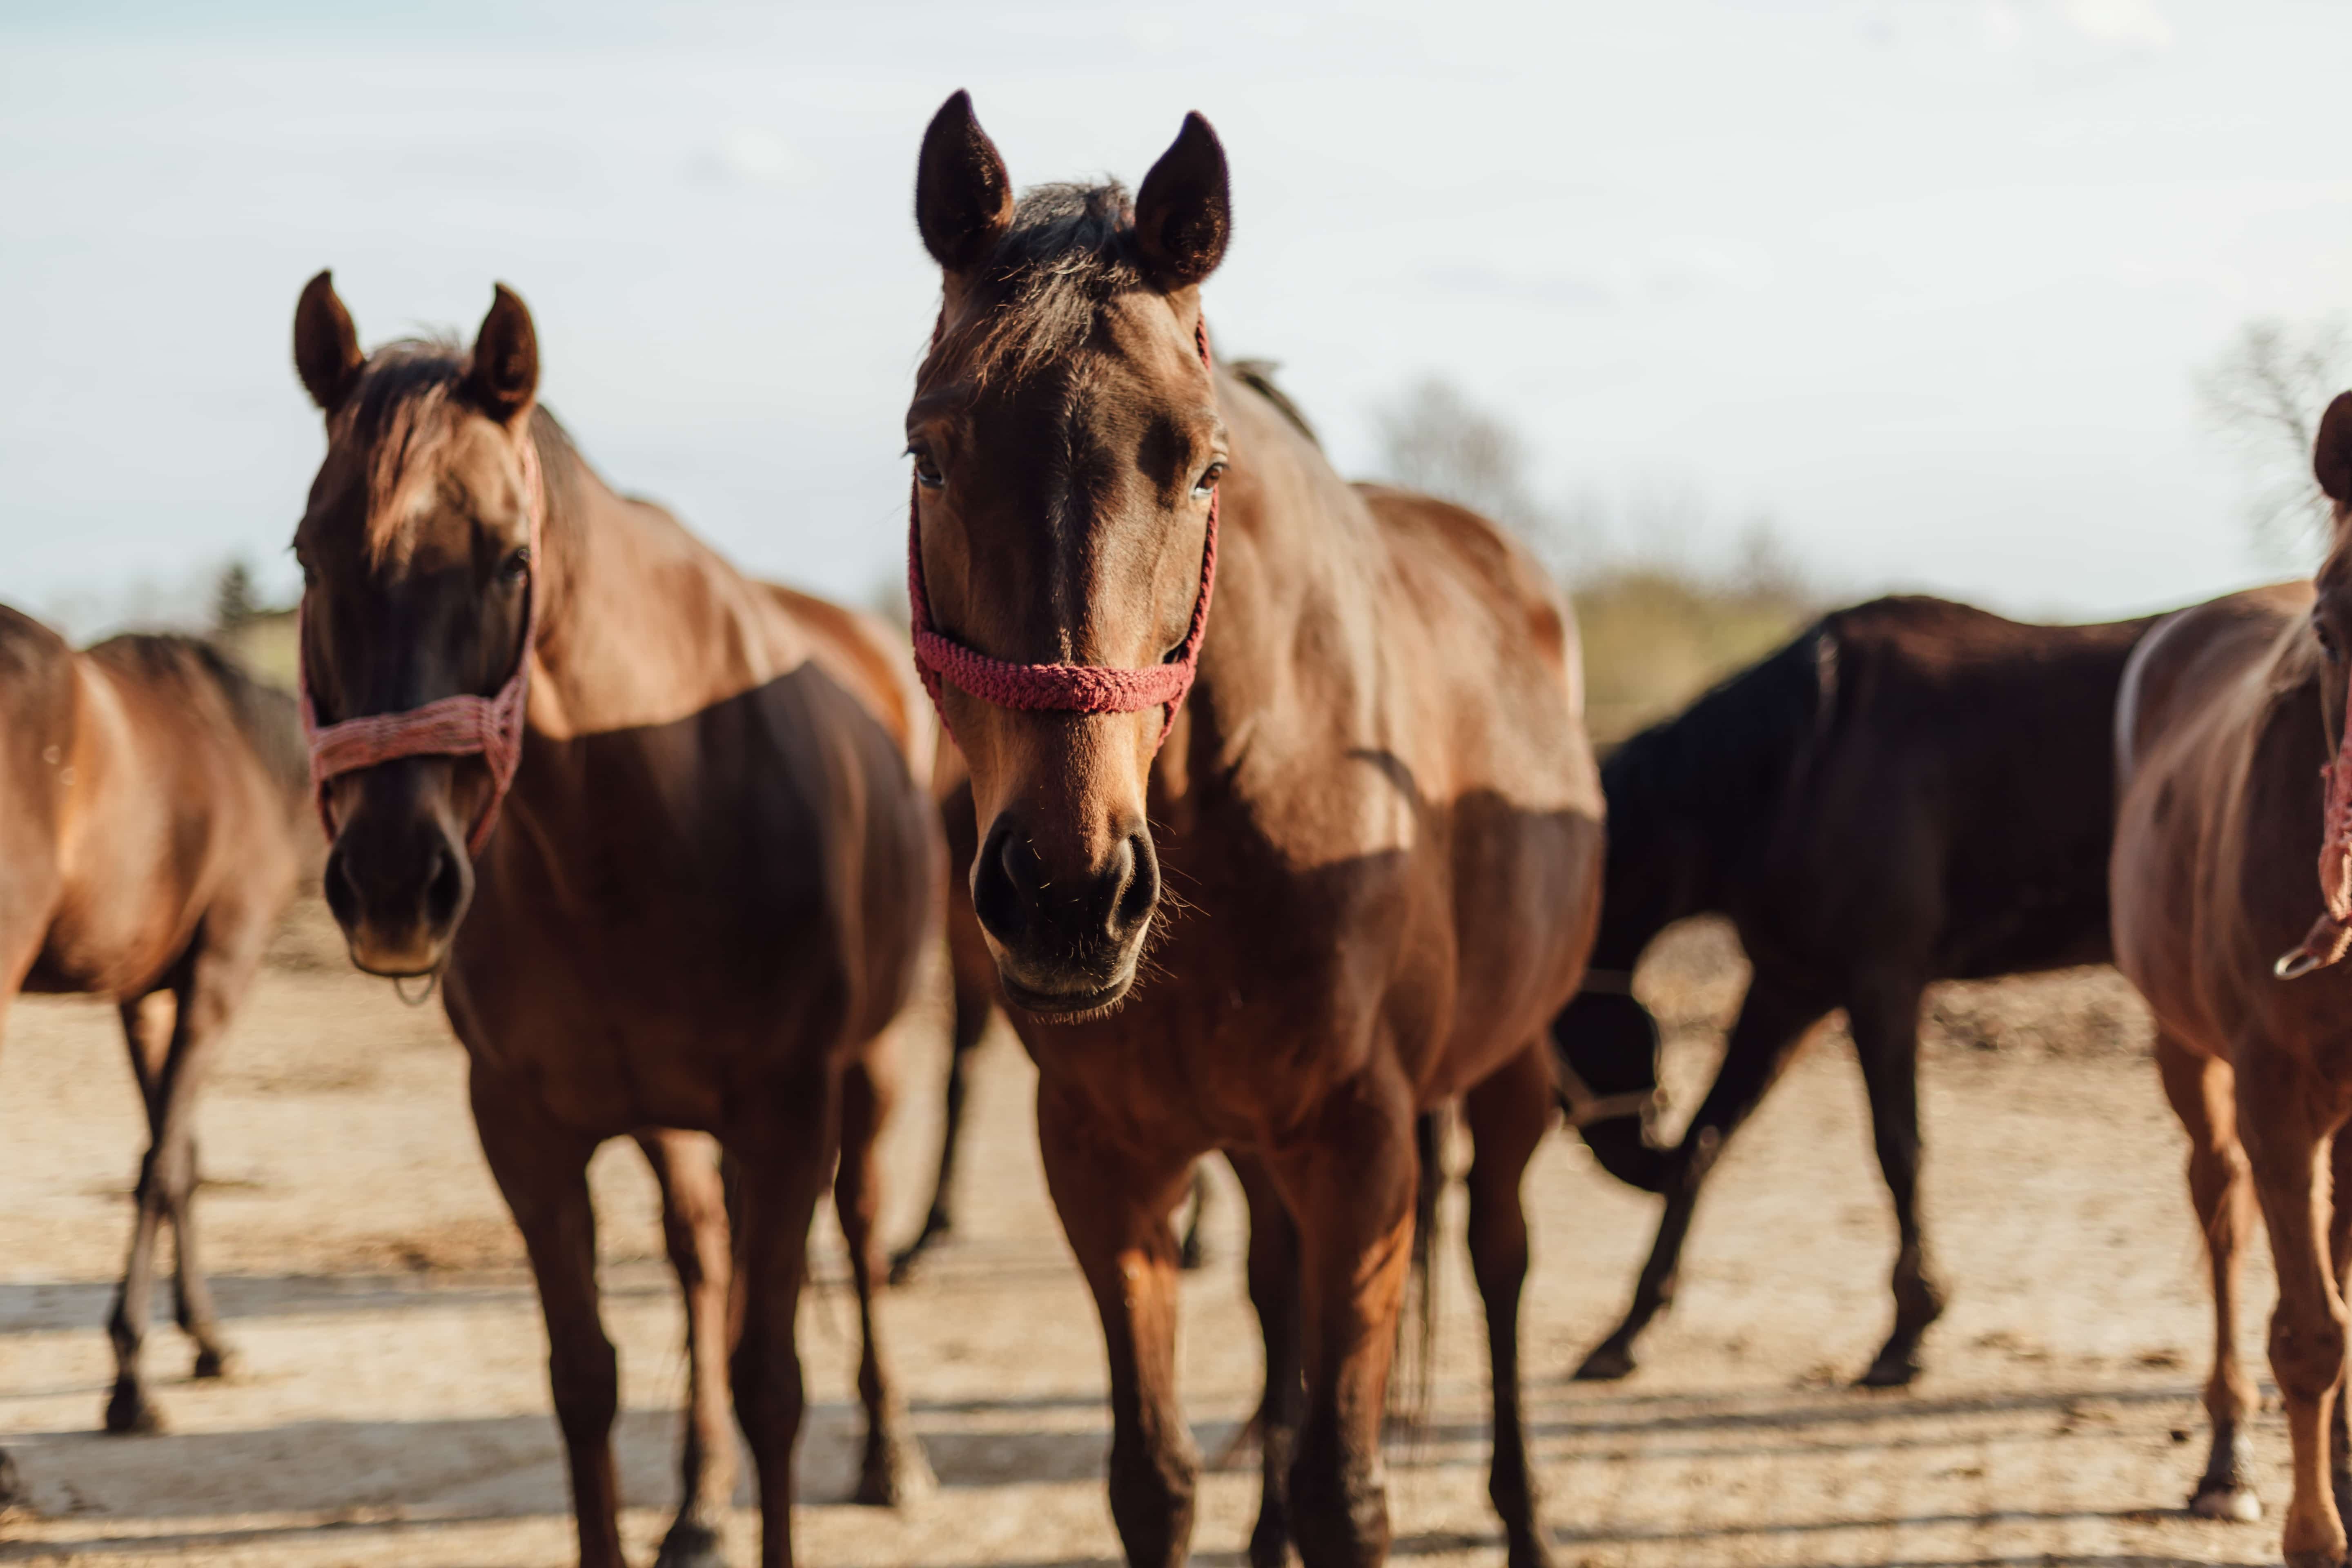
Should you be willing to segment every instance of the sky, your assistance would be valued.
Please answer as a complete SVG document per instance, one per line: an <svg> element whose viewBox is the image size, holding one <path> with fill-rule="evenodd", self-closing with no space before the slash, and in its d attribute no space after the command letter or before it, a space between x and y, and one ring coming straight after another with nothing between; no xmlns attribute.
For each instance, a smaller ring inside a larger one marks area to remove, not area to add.
<svg viewBox="0 0 2352 1568"><path fill-rule="evenodd" d="M1234 169L1234 240L1205 298L1223 353L1270 357L1348 473L1378 470L1377 415L1423 376L1442 375L1521 430L1543 495L1620 519L1605 546L1715 563L1759 516L1831 592L1923 589L2053 618L2139 611L2288 574L2250 542L2241 471L2201 421L2190 378L2249 318L2329 319L2352 298L2352 172L2341 149L2352 5L2232 0L1664 0L1528 5L1224 5L541 4L0 1L0 598L83 632L200 605L204 582L236 557L290 598L289 538L323 438L290 366L290 312L304 279L330 265L365 340L476 325L499 279L530 301L540 331L544 397L615 486L663 500L744 567L864 603L887 590L904 552L903 407L938 294L909 213L919 133L948 92L969 87L1017 183L1144 173L1193 108L1217 126Z"/></svg>

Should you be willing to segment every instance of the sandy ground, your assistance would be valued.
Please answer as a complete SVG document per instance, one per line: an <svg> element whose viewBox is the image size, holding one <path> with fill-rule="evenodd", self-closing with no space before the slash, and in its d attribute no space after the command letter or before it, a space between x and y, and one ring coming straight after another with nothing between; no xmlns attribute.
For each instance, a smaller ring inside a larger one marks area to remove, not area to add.
<svg viewBox="0 0 2352 1568"><path fill-rule="evenodd" d="M1734 1145L1699 1215L1679 1304L1644 1342L1643 1370L1620 1386L1579 1386L1566 1375L1618 1311L1651 1233L1656 1202L1614 1184L1566 1137L1551 1142L1528 1181L1537 1247L1525 1327L1533 1437L1559 1560L1565 1565L2131 1565L2273 1562L2287 1443L2275 1414L2254 1430L2269 1521L2239 1527L2189 1519L2180 1507L2203 1454L2197 1389L2210 1331L2200 1257L2179 1170L2183 1145L2145 1058L2145 1025L2119 980L2104 972L1943 991L1934 1004L1927 1081L1930 1215L1956 1303L1929 1342L1933 1369L1912 1391L1867 1394L1845 1387L1884 1336L1893 1236L1849 1049L1826 1031ZM0 1436L28 1480L32 1505L0 1522L0 1563L493 1565L570 1562L572 1534L534 1296L464 1108L462 1056L440 1018L346 971L315 910L291 930L230 1039L200 1119L208 1258L244 1370L226 1384L187 1382L189 1350L166 1321L151 1342L168 1434L113 1439L95 1432L111 1368L101 1324L124 1243L141 1124L110 1010L83 1002L27 1001L11 1015L0 1075ZM1079 1565L1117 1560L1100 1479L1107 1433L1097 1329L1046 1203L1029 1128L1029 1066L1007 1035L982 1050L959 1234L921 1282L891 1299L885 1324L940 1489L897 1514L853 1507L855 1324L828 1217L804 1323L814 1415L803 1441L803 1557L815 1563ZM682 1331L643 1163L625 1143L596 1168L610 1325L622 1354L625 1412L617 1430L633 1561L649 1562L670 1508ZM1397 1555L1434 1564L1501 1561L1485 1491L1484 1345L1460 1254L1459 1195L1448 1205L1437 1394L1428 1425L1391 1443ZM1211 1265L1186 1284L1182 1381L1203 1452L1218 1453L1255 1400L1260 1362L1240 1277L1240 1207L1222 1169ZM1739 981L1736 952L1704 931L1645 970L1642 985L1670 1023L1670 1076L1693 1105ZM893 1139L893 1235L917 1218L936 1121L939 1045L910 1030L908 1098ZM1210 1563L1239 1562L1256 1492L1248 1462L1204 1479L1195 1548ZM2258 1368L2270 1274L2257 1253L2246 1352ZM730 1552L752 1561L756 1517L739 1510Z"/></svg>

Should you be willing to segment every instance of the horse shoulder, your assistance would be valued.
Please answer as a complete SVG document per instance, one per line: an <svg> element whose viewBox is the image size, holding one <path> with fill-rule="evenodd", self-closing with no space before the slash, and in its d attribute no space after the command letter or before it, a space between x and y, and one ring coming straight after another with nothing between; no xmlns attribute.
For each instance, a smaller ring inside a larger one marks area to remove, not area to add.
<svg viewBox="0 0 2352 1568"><path fill-rule="evenodd" d="M2221 1051L2245 1016L2251 986L2268 977L2263 946L2289 946L2321 907L2315 867L2318 817L2316 767L2324 750L2311 689L2311 656L2299 629L2308 585L2292 584L2234 595L2179 612L2151 629L2127 667L2117 730L2127 728L2128 754L2118 758L2119 801L2109 870L2116 961L2161 1018L2185 1038Z"/></svg>
<svg viewBox="0 0 2352 1568"><path fill-rule="evenodd" d="M60 841L70 795L69 756L74 745L79 685L73 653L60 637L31 618L0 605L0 881L10 888L10 897L0 910L0 967L20 961L47 922L60 876Z"/></svg>

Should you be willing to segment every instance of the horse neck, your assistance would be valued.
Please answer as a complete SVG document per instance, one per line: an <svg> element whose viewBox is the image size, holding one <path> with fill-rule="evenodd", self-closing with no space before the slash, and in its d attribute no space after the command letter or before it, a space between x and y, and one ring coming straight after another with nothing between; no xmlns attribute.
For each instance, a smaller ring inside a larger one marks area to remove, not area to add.
<svg viewBox="0 0 2352 1568"><path fill-rule="evenodd" d="M535 644L529 726L534 733L558 738L669 722L739 694L780 672L787 651L777 647L777 626L759 591L661 509L615 495L565 441L541 429L538 435L549 500L540 548L545 593Z"/></svg>
<svg viewBox="0 0 2352 1568"><path fill-rule="evenodd" d="M1335 505L1303 504L1276 513L1271 507L1238 502L1222 509L1214 594L1190 710L1195 718L1213 712L1222 734L1208 735L1183 724L1181 749L1171 736L1172 762L1201 784L1226 775L1229 746L1244 726L1287 725L1293 719L1285 705L1329 689L1329 680L1351 668L1370 668L1375 656L1368 637L1354 655L1319 667L1318 681L1303 684L1290 674L1300 657L1297 631L1304 617L1319 618L1328 637L1360 637L1370 621L1370 561L1380 550L1369 515L1314 446L1265 409L1231 420L1232 466L1260 476L1256 495L1329 493ZM1234 384L1221 373L1220 393L1230 396Z"/></svg>

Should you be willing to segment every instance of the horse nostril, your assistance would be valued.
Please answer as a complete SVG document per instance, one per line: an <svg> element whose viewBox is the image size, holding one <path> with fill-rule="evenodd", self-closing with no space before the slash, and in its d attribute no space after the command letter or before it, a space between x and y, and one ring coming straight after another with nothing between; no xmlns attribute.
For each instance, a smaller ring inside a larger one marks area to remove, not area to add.
<svg viewBox="0 0 2352 1568"><path fill-rule="evenodd" d="M436 847L435 869L425 889L425 911L428 926L436 931L454 923L464 891L463 869L457 857L445 844Z"/></svg>
<svg viewBox="0 0 2352 1568"><path fill-rule="evenodd" d="M323 891L332 915L341 926L349 929L358 921L360 910L359 890L351 868L349 857L337 846L329 855L322 877Z"/></svg>
<svg viewBox="0 0 2352 1568"><path fill-rule="evenodd" d="M1151 916L1160 895L1160 880L1154 847L1149 835L1139 832L1131 836L1120 850L1123 874L1118 880L1107 928L1109 935L1122 942Z"/></svg>
<svg viewBox="0 0 2352 1568"><path fill-rule="evenodd" d="M974 910L982 926L1000 942L1009 944L1016 942L1026 929L1029 899L1024 897L1024 888L1034 889L1035 856L1024 840L1002 822L994 827L975 859L971 889Z"/></svg>

